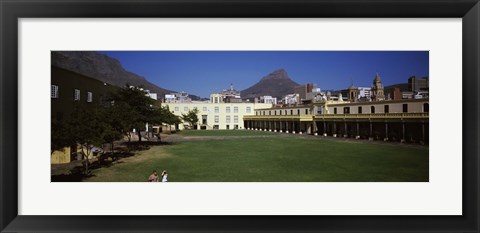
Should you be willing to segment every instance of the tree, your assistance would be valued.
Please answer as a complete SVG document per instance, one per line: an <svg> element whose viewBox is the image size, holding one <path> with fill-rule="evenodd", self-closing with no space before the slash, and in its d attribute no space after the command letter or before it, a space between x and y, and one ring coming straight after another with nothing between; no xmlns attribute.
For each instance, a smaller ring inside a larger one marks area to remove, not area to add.
<svg viewBox="0 0 480 233"><path fill-rule="evenodd" d="M63 122L52 119L51 124L51 155L52 155L54 151L62 150L66 147L71 145L71 141L68 134L67 130Z"/></svg>
<svg viewBox="0 0 480 233"><path fill-rule="evenodd" d="M105 118L107 129L109 128L114 131L109 135L106 141L112 144L114 140L118 140L121 139L120 135L127 137L128 141L127 146L129 150L132 136L132 130L142 128L142 123L138 121L141 117L140 114L131 107L128 103L124 102L115 102L114 104L105 110L104 118Z"/></svg>
<svg viewBox="0 0 480 233"><path fill-rule="evenodd" d="M150 121L154 110L155 101L146 95L147 93L140 87L134 87L127 84L125 88L119 90L114 97L114 105L118 104L122 104L123 107L129 106L128 113L128 119L130 130L136 129L138 133L139 143L141 140L141 131L145 129L145 125ZM130 142L130 136L129 139Z"/></svg>
<svg viewBox="0 0 480 233"><path fill-rule="evenodd" d="M165 124L169 126L173 124L177 124L181 123L181 119L170 111L168 106L164 106L166 107L162 107L156 108L153 112L152 116L150 119L152 124L160 125Z"/></svg>
<svg viewBox="0 0 480 233"><path fill-rule="evenodd" d="M69 140L70 139L76 144L80 145L82 153L85 157L86 161L85 166L85 174L89 174L89 163L90 165L89 157L91 154L93 147L101 145L104 141L103 135L104 129L104 124L102 116L100 113L100 109L96 108L89 110L82 106L76 106L73 111L71 115L66 122L66 127Z"/></svg>
<svg viewBox="0 0 480 233"><path fill-rule="evenodd" d="M176 115L172 112L169 110L168 105L164 110L165 112L164 117L165 115L165 119L164 121L169 127L169 131L171 126L171 125L180 124L182 121L180 117Z"/></svg>
<svg viewBox="0 0 480 233"><path fill-rule="evenodd" d="M190 128L194 128L192 127L197 124L199 120L198 117L199 110L196 108L195 108L186 113L187 114L182 114L182 117L181 117L184 122L187 122L190 126Z"/></svg>
<svg viewBox="0 0 480 233"><path fill-rule="evenodd" d="M126 135L129 139L129 143L131 137L127 136L130 135L129 116L128 118L129 110L129 106L121 103L107 108L103 108L102 117L104 125L103 138L104 142L110 143L111 148L111 152L114 152L114 141L122 139ZM130 148L130 145L127 146Z"/></svg>

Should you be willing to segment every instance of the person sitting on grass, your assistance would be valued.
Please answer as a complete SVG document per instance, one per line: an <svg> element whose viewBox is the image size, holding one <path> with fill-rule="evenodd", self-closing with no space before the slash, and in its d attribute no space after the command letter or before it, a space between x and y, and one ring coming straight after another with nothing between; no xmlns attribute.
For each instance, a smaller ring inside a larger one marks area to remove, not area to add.
<svg viewBox="0 0 480 233"><path fill-rule="evenodd" d="M159 180L159 178L156 170L155 169L149 177L148 180L150 182L158 182Z"/></svg>

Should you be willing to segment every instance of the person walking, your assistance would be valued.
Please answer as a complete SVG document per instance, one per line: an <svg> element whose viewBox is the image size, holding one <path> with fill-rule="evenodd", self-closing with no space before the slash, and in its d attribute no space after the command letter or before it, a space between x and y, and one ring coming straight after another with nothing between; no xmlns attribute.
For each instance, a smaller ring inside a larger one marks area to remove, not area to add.
<svg viewBox="0 0 480 233"><path fill-rule="evenodd" d="M166 170L164 170L161 175L162 177L162 182L167 182L167 178L168 174Z"/></svg>
<svg viewBox="0 0 480 233"><path fill-rule="evenodd" d="M154 170L150 176L149 175L148 181L151 182L159 182L159 178L156 170Z"/></svg>

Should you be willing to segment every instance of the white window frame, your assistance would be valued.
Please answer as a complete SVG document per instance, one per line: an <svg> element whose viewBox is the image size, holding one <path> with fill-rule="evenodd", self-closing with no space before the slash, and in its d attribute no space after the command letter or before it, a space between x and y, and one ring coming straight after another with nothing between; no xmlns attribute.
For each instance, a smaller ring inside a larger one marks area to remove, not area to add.
<svg viewBox="0 0 480 233"><path fill-rule="evenodd" d="M81 93L79 89L74 89L74 101L80 101L81 97Z"/></svg>
<svg viewBox="0 0 480 233"><path fill-rule="evenodd" d="M92 101L93 103L93 93L91 92L87 92L87 102L91 103Z"/></svg>
<svg viewBox="0 0 480 233"><path fill-rule="evenodd" d="M215 113L219 113L219 107L217 106L218 107L214 107L214 111Z"/></svg>
<svg viewBox="0 0 480 233"><path fill-rule="evenodd" d="M251 107L246 107L246 113L251 113Z"/></svg>
<svg viewBox="0 0 480 233"><path fill-rule="evenodd" d="M238 107L234 107L234 113L238 113Z"/></svg>
<svg viewBox="0 0 480 233"><path fill-rule="evenodd" d="M219 123L219 116L217 115L214 116L214 121L215 123Z"/></svg>
<svg viewBox="0 0 480 233"><path fill-rule="evenodd" d="M59 88L58 85L53 85L52 83L51 88L51 98L58 98L59 94L58 92Z"/></svg>
<svg viewBox="0 0 480 233"><path fill-rule="evenodd" d="M208 111L207 107L203 107L203 111Z"/></svg>
<svg viewBox="0 0 480 233"><path fill-rule="evenodd" d="M230 113L230 107L226 107L226 113Z"/></svg>
<svg viewBox="0 0 480 233"><path fill-rule="evenodd" d="M185 112L188 112L189 110L189 108L185 106L184 109Z"/></svg>
<svg viewBox="0 0 480 233"><path fill-rule="evenodd" d="M175 111L179 111L179 107L177 105L175 108Z"/></svg>
<svg viewBox="0 0 480 233"><path fill-rule="evenodd" d="M238 123L238 116L236 114L234 117L234 123Z"/></svg>
<svg viewBox="0 0 480 233"><path fill-rule="evenodd" d="M231 121L231 117L230 116L226 116L226 123L230 123Z"/></svg>

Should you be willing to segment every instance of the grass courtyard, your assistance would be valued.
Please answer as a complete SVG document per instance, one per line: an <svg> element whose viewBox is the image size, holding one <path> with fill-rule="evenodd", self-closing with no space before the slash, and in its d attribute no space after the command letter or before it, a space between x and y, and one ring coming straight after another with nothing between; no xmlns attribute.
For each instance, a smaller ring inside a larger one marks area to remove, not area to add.
<svg viewBox="0 0 480 233"><path fill-rule="evenodd" d="M168 170L170 182L389 182L393 181L408 182L412 181L425 182L429 181L429 156L428 147L390 144L384 143L370 143L366 141L331 139L310 136L288 135L277 133L239 130L237 131L185 131L175 136L183 138L209 136L222 136L206 140L188 140L173 142L165 145L155 146L148 150L138 152L133 156L123 159L118 163L111 166L93 170L93 176L83 180L89 182L145 182L153 169L160 173L163 169Z"/></svg>

